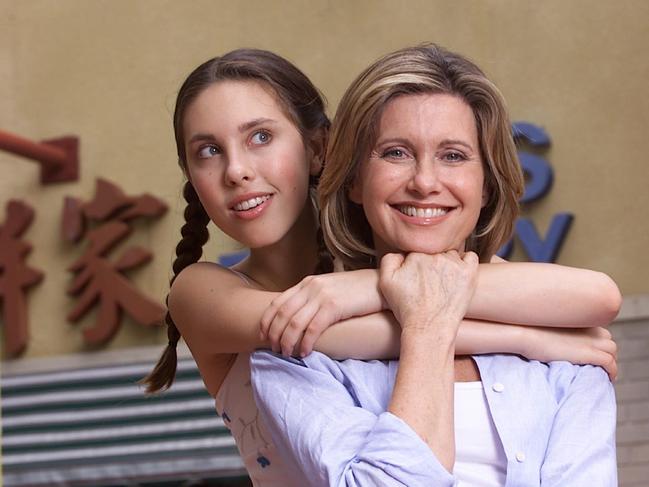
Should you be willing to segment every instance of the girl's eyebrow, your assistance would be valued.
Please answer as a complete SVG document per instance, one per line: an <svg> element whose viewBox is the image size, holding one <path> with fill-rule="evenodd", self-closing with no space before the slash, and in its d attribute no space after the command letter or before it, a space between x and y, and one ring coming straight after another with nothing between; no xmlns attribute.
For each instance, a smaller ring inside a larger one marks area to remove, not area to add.
<svg viewBox="0 0 649 487"><path fill-rule="evenodd" d="M213 135L209 134L203 134L199 133L194 135L189 139L188 144L191 144L195 142L201 141L214 141L215 139Z"/></svg>
<svg viewBox="0 0 649 487"><path fill-rule="evenodd" d="M244 123L238 126L238 131L242 133L247 131L254 127L265 124L275 124L278 122L276 120L268 118L258 118ZM199 133L194 135L189 139L188 144L191 144L195 142L199 142L208 141L212 142L216 140L212 134L206 133Z"/></svg>
<svg viewBox="0 0 649 487"><path fill-rule="evenodd" d="M239 132L244 132L256 126L264 124L276 124L277 122L276 120L267 118L258 118L242 124L238 127Z"/></svg>

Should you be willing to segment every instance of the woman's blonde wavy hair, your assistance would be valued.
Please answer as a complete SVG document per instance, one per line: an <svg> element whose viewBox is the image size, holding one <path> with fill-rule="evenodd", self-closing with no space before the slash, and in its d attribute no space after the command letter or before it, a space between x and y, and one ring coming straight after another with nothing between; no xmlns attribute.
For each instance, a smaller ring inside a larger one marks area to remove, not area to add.
<svg viewBox="0 0 649 487"><path fill-rule="evenodd" d="M384 56L362 72L346 91L340 103L332 125L327 153L327 161L321 177L318 191L324 237L331 252L349 269L377 266L371 230L362 208L350 200L348 194L361 164L368 156L376 140L378 123L385 106L397 96L427 93L443 93L458 96L470 106L475 117L488 197L486 204L480 214L476 227L466 243L466 249L477 253L481 262L487 262L510 237L519 208L518 201L524 190L524 181L512 135L511 126L503 97L498 89L475 64L458 54L446 50L433 44L402 49Z"/></svg>

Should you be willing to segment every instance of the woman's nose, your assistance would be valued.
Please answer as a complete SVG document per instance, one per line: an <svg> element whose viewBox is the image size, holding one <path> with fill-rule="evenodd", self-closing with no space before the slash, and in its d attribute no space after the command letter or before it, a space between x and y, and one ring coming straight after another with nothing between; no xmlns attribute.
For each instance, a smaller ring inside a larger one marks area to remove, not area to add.
<svg viewBox="0 0 649 487"><path fill-rule="evenodd" d="M440 191L441 186L440 181L439 167L433 159L427 159L425 160L417 161L413 168L413 173L409 185L409 189L423 196Z"/></svg>

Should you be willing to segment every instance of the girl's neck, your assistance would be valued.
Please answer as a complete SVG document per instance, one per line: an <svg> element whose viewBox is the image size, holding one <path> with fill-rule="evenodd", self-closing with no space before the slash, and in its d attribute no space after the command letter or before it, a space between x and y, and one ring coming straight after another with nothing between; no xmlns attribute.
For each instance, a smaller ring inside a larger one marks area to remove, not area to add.
<svg viewBox="0 0 649 487"><path fill-rule="evenodd" d="M282 291L298 283L302 278L313 273L318 259L318 252L316 238L317 223L312 206L307 203L301 215L286 235L280 240L272 245L261 248L251 249L250 256L236 268L246 274L263 288L270 291Z"/></svg>

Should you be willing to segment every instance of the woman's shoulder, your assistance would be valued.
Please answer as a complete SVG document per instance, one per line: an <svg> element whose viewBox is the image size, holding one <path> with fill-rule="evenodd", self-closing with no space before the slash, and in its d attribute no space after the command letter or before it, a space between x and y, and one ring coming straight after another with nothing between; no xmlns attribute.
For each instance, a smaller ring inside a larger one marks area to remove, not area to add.
<svg viewBox="0 0 649 487"><path fill-rule="evenodd" d="M495 354L493 355L477 356L473 358L478 362L483 379L502 382L507 381L525 384L529 388L534 388L536 392L543 390L550 393L558 403L568 394L577 390L593 393L604 392L608 394L613 389L607 373L601 367L590 365L577 365L564 361L555 361L547 363L526 359L517 355Z"/></svg>

